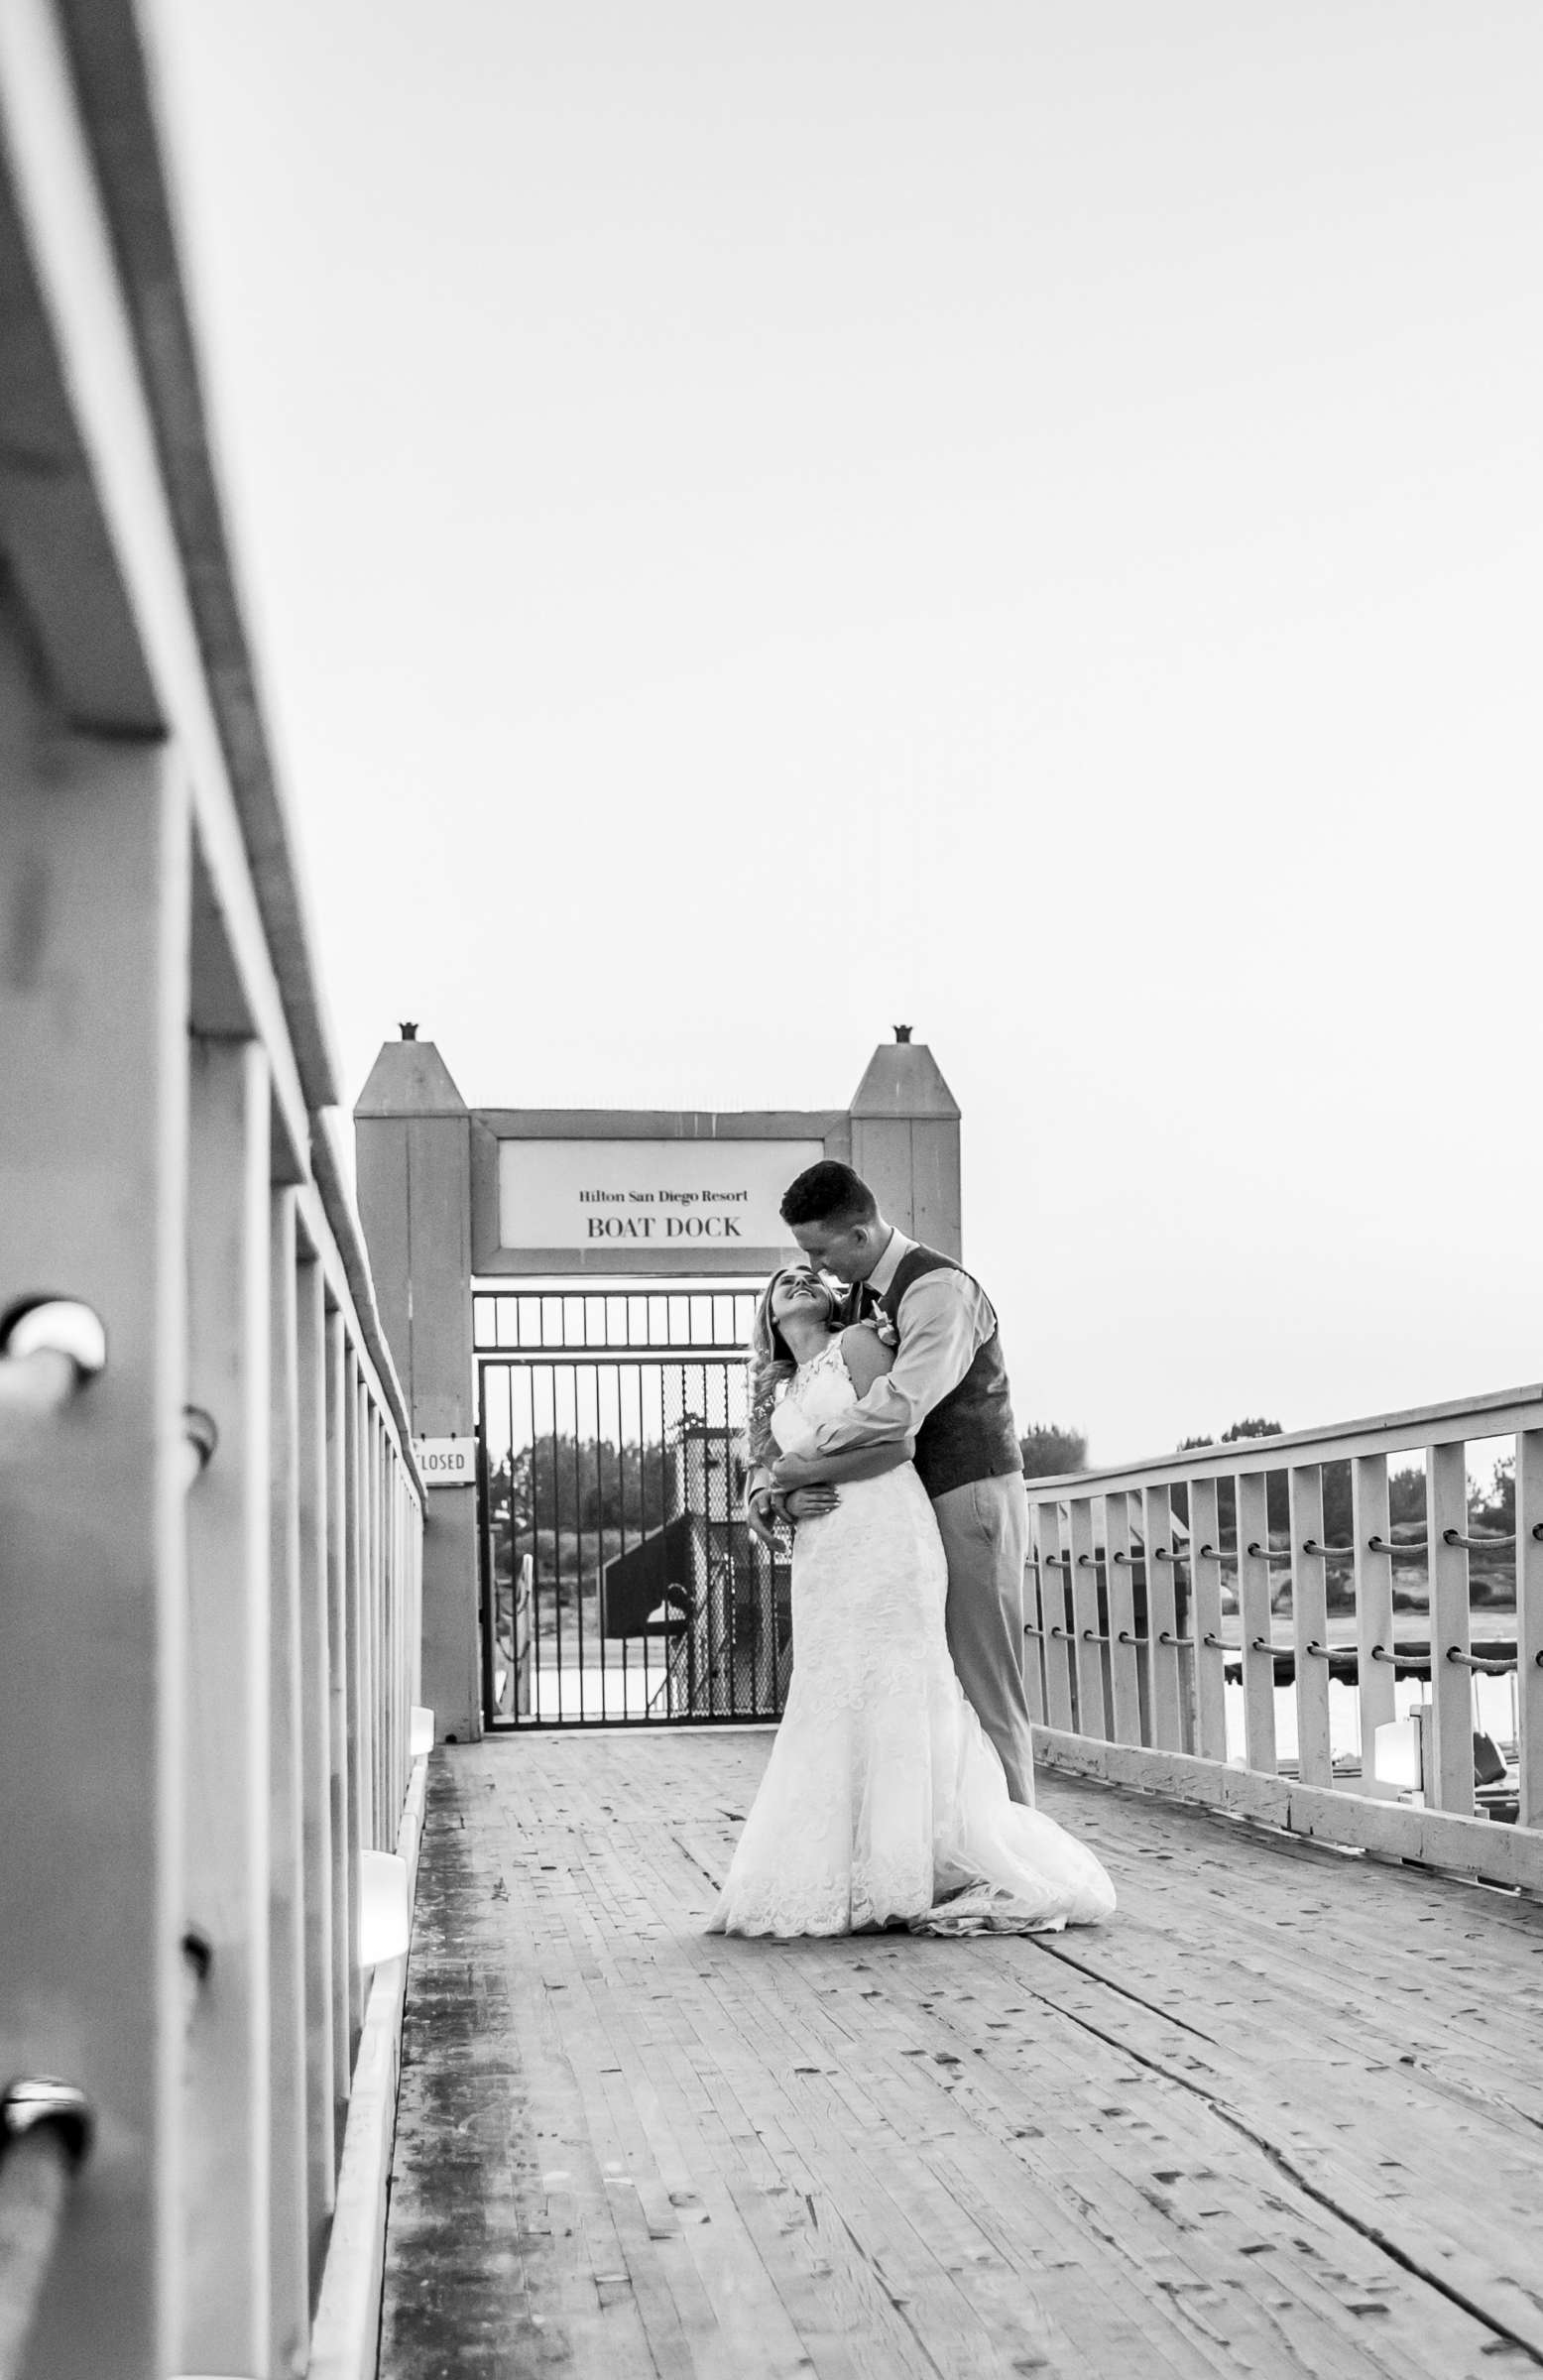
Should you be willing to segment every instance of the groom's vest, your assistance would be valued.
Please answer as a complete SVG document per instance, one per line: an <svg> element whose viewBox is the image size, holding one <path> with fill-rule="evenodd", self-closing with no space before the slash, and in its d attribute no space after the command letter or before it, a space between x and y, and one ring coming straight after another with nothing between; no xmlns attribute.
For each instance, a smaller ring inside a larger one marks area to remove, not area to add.
<svg viewBox="0 0 1543 2380"><path fill-rule="evenodd" d="M998 1331L978 1351L964 1378L925 1417L917 1434L914 1464L930 1498L980 1479L1021 1473L1022 1458L1014 1423ZM900 1302L911 1283L925 1273L939 1269L965 1269L929 1248L915 1246L901 1258L891 1282L877 1303L897 1329Z"/></svg>

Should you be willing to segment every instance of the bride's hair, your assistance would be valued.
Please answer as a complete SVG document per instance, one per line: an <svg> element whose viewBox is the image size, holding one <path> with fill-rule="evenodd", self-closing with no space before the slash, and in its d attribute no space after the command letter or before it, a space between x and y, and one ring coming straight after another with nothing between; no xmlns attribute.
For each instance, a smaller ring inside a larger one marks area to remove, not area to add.
<svg viewBox="0 0 1543 2380"><path fill-rule="evenodd" d="M789 1268L783 1266L771 1276L758 1302L748 1345L749 1359L749 1409L745 1437L745 1453L752 1467L773 1460L777 1450L770 1424L780 1384L792 1378L798 1367L772 1313L772 1302L776 1287Z"/></svg>

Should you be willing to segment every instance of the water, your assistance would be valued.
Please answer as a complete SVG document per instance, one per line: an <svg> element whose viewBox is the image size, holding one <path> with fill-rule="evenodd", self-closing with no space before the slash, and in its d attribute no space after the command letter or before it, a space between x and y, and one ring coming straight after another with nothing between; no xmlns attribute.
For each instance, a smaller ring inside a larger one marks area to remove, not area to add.
<svg viewBox="0 0 1543 2380"><path fill-rule="evenodd" d="M605 1663L541 1663L533 1674L531 1719L546 1722L619 1722L646 1718L656 1697L661 1716L667 1655L663 1642L641 1644L609 1647ZM1512 1676L1477 1676L1473 1681L1475 1728L1488 1734L1502 1747L1514 1747L1517 1735L1516 1679ZM1363 1757L1358 1690L1351 1684L1331 1679L1328 1690L1332 1756L1337 1760ZM1283 1763L1295 1763L1299 1751L1295 1686L1276 1686L1273 1699L1277 1756ZM1228 1681L1224 1694L1228 1757L1241 1760L1245 1751L1245 1702L1242 1681ZM1405 1676L1394 1681L1394 1715L1403 1720L1430 1694L1429 1680ZM502 1663L495 1671L495 1695L501 1719L514 1716L511 1688Z"/></svg>
<svg viewBox="0 0 1543 2380"><path fill-rule="evenodd" d="M1473 1681L1476 1730L1489 1734L1500 1747L1514 1747L1518 1733L1515 1673L1508 1676L1476 1676ZM1363 1756L1359 1692L1353 1684L1331 1680L1329 1686L1331 1755L1337 1759ZM1299 1746L1295 1687L1277 1685L1273 1697L1277 1757L1283 1762L1295 1763ZM1242 1680L1225 1685L1225 1704L1228 1757L1241 1759L1245 1750L1245 1701ZM1420 1702L1430 1700L1430 1681L1412 1676L1394 1680L1394 1708L1397 1719L1406 1719Z"/></svg>

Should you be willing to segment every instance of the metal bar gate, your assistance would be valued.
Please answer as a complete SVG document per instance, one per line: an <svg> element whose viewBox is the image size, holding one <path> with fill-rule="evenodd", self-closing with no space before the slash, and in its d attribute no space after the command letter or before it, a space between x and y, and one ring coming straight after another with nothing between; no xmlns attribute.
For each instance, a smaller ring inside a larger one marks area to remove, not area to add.
<svg viewBox="0 0 1543 2380"><path fill-rule="evenodd" d="M488 1727L725 1723L774 1718L781 1712L790 1661L789 1572L752 1536L743 1518L746 1354L755 1292L713 1289L480 1293L473 1300L478 1376L479 1484L484 1718Z"/></svg>

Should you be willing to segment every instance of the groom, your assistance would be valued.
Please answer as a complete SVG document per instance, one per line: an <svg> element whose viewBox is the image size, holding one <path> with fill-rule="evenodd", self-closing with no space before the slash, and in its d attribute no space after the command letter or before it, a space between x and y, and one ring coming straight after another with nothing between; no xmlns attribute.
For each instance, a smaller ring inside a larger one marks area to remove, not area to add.
<svg viewBox="0 0 1543 2380"><path fill-rule="evenodd" d="M899 1334L893 1366L852 1408L819 1426L814 1452L832 1453L915 1439L914 1464L933 1505L947 1560L946 1631L954 1666L967 1697L1003 1760L1011 1799L1031 1807L1034 1802L1031 1723L1022 1669L1023 1582L1028 1522L1021 1462L994 1308L977 1282L950 1258L910 1240L883 1219L871 1189L850 1166L826 1160L801 1172L785 1193L778 1212L811 1264L850 1287L847 1323L881 1313ZM839 1491L827 1486L777 1492L758 1477L749 1488L752 1526L769 1541L773 1510L794 1521L832 1508Z"/></svg>

